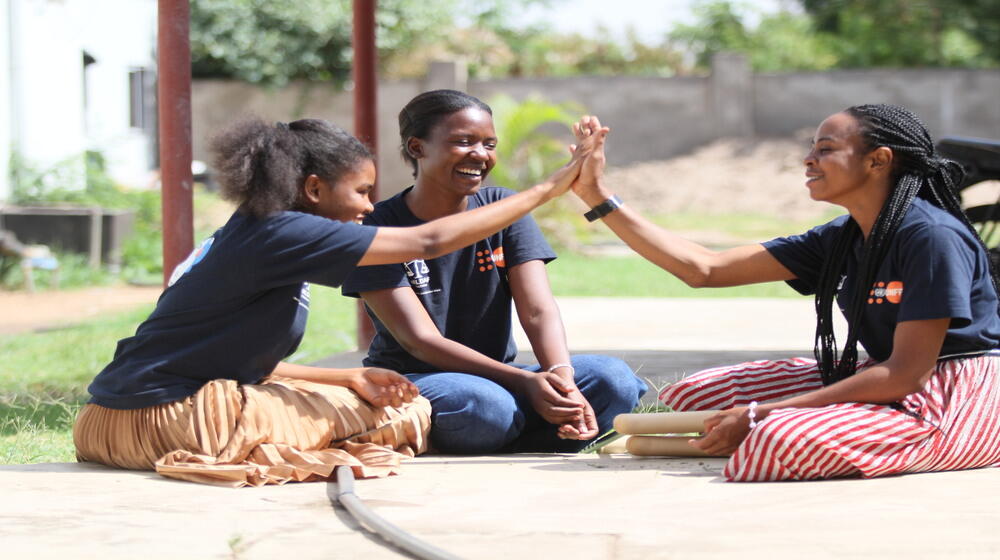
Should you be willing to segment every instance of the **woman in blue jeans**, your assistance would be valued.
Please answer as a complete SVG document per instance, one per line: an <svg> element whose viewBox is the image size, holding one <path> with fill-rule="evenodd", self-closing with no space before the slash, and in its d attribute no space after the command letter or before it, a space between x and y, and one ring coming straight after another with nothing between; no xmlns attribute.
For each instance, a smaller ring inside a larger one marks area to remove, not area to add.
<svg viewBox="0 0 1000 560"><path fill-rule="evenodd" d="M405 372L432 405L431 443L439 451L449 453L485 453L501 451L573 452L611 428L615 415L631 411L647 388L621 359L598 355L570 356L559 311L549 286L544 264L556 256L529 215L500 232L466 248L434 259L412 261L399 265L360 267L344 282L344 294L362 297L377 330L364 364ZM484 186L485 178L496 163L496 136L490 107L474 97L451 89L423 93L409 102L399 115L402 156L414 169L414 185L377 205L365 223L382 226L410 226L481 207L514 194L508 189ZM518 353L512 337L511 301L539 363L530 367L512 363Z"/></svg>

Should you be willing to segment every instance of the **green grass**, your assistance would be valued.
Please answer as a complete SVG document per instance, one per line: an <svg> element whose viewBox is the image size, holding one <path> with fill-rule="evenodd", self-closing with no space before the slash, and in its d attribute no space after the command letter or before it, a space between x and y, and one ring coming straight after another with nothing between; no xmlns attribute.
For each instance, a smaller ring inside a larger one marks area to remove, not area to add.
<svg viewBox="0 0 1000 560"><path fill-rule="evenodd" d="M658 267L635 255L618 256L587 257L567 252L547 266L553 292L558 296L619 297L654 297L659 298L692 297L699 298L714 297L801 297L783 282L753 285L729 288L694 289Z"/></svg>
<svg viewBox="0 0 1000 560"><path fill-rule="evenodd" d="M0 394L0 464L21 464L45 462L70 462L76 458L72 442L72 424L83 401L8 394Z"/></svg>
<svg viewBox="0 0 1000 560"><path fill-rule="evenodd" d="M340 296L340 290L314 285L311 288L310 313L306 331L298 350L287 360L296 363L311 363L334 354L354 349L356 345L357 332L355 314L357 300Z"/></svg>
<svg viewBox="0 0 1000 560"><path fill-rule="evenodd" d="M152 307L148 305L129 312L109 315L78 325L39 332L11 335L0 337L0 352L5 358L0 364L0 394L26 394L45 395L55 398L71 398L82 397L85 393L86 385L112 358L117 341L132 334L137 326L149 313Z"/></svg>
<svg viewBox="0 0 1000 560"><path fill-rule="evenodd" d="M769 240L777 237L798 234L818 225L825 223L844 213L842 209L831 206L821 217L805 220L786 220L767 215L738 213L710 214L692 213L688 212L675 214L652 216L652 220L659 225L673 232L710 232L723 233L726 237L742 243L754 243Z"/></svg>

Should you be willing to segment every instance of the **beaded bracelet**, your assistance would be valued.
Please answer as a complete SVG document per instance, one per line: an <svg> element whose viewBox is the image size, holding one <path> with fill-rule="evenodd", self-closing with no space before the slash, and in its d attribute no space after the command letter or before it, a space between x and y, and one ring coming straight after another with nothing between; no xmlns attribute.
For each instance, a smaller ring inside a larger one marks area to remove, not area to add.
<svg viewBox="0 0 1000 560"><path fill-rule="evenodd" d="M749 429L755 428L757 424L756 417L756 413L758 405L758 401L751 401L748 406Z"/></svg>

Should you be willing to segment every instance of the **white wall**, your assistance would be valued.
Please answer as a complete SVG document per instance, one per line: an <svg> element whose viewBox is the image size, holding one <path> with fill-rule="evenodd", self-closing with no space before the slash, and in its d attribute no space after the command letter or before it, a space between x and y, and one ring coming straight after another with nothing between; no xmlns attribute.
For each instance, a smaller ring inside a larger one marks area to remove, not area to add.
<svg viewBox="0 0 1000 560"><path fill-rule="evenodd" d="M107 158L112 176L121 182L137 186L150 185L151 140L146 131L130 126L129 71L141 67L155 70L156 0L0 0L0 41L5 43L0 49L0 157L0 176L7 178L6 160L11 150L15 150L34 165L43 168L67 162L77 174L76 186L82 186L82 153L90 148L102 151ZM97 60L87 67L85 80L83 58L85 51ZM0 201L10 194L4 180L0 185Z"/></svg>
<svg viewBox="0 0 1000 560"><path fill-rule="evenodd" d="M0 203L10 196L9 168L8 168L10 148L11 130L9 125L11 121L10 70L10 60L9 53L10 37L6 32L0 35ZM8 23L10 7L10 0L0 0L0 29L5 31L9 29Z"/></svg>
<svg viewBox="0 0 1000 560"><path fill-rule="evenodd" d="M9 28L11 40L11 61L10 86L12 101L11 139L12 147L33 164L43 168L58 164L79 156L85 150L83 100L82 52L74 39L76 28L68 3L45 0L9 0L12 7ZM73 164L82 173L82 159Z"/></svg>
<svg viewBox="0 0 1000 560"><path fill-rule="evenodd" d="M78 40L81 47L98 60L87 68L88 101L85 113L85 135L88 148L101 150L107 159L112 176L121 182L135 186L147 186L151 183L150 167L151 139L144 130L130 127L130 104L129 71L144 67L155 73L155 57L157 0L72 0L71 6L80 36Z"/></svg>

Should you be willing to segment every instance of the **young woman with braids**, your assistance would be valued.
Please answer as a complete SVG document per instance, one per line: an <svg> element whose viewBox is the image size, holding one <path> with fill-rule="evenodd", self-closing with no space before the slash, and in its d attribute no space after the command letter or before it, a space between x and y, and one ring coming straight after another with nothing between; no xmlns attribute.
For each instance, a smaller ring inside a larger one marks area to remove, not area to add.
<svg viewBox="0 0 1000 560"><path fill-rule="evenodd" d="M1000 325L996 277L981 239L961 211L955 188L962 172L956 163L938 157L925 126L908 110L891 105L862 105L834 114L820 124L805 160L806 185L813 199L843 206L850 214L796 236L715 252L658 228L615 199L602 180L603 152L589 156L573 189L615 233L641 255L695 287L716 287L784 280L803 294L815 294L817 311L816 358L760 361L698 372L662 391L659 399L676 410L725 409L706 421L705 435L690 444L712 454L732 454L723 475L731 481L758 481L863 476L974 468L1000 465ZM839 353L830 318L834 299L847 318L848 331L843 349ZM584 118L576 129L581 138L600 126L594 118ZM856 347L860 341L870 358L859 362Z"/></svg>
<svg viewBox="0 0 1000 560"><path fill-rule="evenodd" d="M281 361L295 351L303 335L309 301L309 283L338 287L353 268L431 258L468 245L512 223L542 203L566 191L580 169L579 155L545 182L488 207L409 228L376 228L359 224L373 208L367 196L376 177L371 154L357 139L325 121L309 119L269 126L256 119L238 123L212 142L223 196L239 205L232 218L178 267L152 313L132 336L119 342L113 361L90 384L91 401L82 410L73 430L79 460L132 469L152 469L175 478L240 486L326 478L336 465L352 465L358 475L381 476L396 471L400 458L425 450L431 405L419 396L415 385L394 371L370 367L342 370L301 366ZM582 146L588 153L599 139L596 135Z"/></svg>

